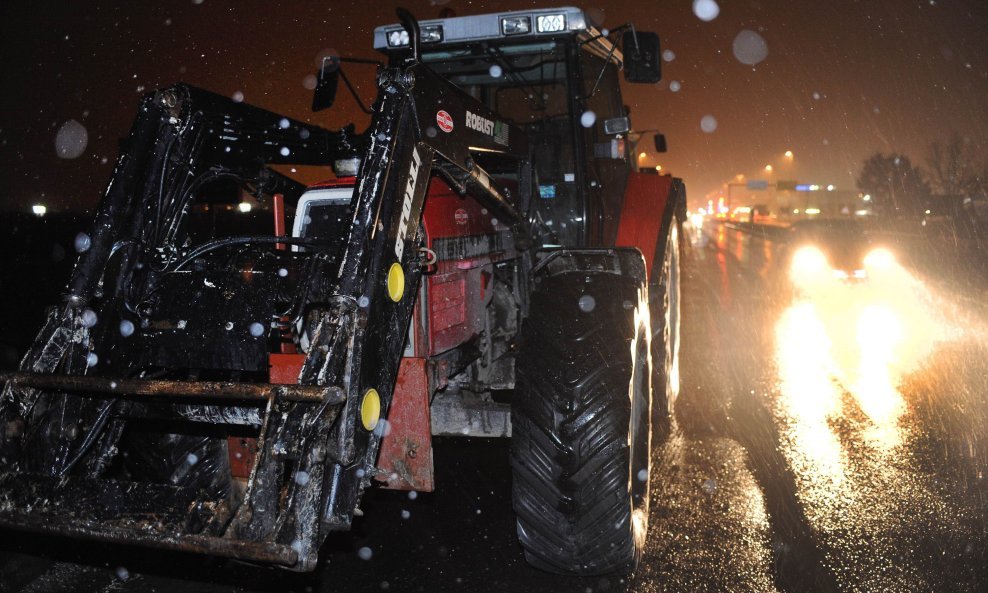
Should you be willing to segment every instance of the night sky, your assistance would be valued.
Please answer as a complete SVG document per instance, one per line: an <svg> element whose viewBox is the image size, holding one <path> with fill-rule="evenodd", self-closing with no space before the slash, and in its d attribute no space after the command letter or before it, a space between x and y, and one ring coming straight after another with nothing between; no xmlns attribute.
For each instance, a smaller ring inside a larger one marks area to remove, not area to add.
<svg viewBox="0 0 988 593"><path fill-rule="evenodd" d="M978 161L988 161L988 3L983 0L721 0L717 17L705 22L695 15L692 0L595 0L581 6L611 29L631 20L639 29L659 32L668 55L661 84L625 86L625 94L636 129L659 128L667 135L669 154L651 154L642 162L684 178L694 201L740 173L756 178L767 163L776 167L771 180L791 179L852 189L862 160L876 151L904 153L922 164L930 142L961 134ZM119 139L127 134L141 94L181 80L229 96L242 92L245 101L332 129L354 120L360 130L369 122L342 93L334 112L309 113L311 94L305 84L328 49L356 57L375 57L370 37L374 26L394 22L394 2L358 1L187 0L66 2L3 0L0 4L0 209L25 209L40 201L57 208L92 209L111 173ZM460 16L535 6L531 1L401 0L420 19L433 18L448 7ZM81 122L89 141L81 156L67 160L56 153L56 134L69 119ZM754 66L740 62L732 46L742 30L757 33L767 46L766 58ZM367 103L373 98L372 69L350 68ZM787 149L796 155L790 164L782 156Z"/></svg>

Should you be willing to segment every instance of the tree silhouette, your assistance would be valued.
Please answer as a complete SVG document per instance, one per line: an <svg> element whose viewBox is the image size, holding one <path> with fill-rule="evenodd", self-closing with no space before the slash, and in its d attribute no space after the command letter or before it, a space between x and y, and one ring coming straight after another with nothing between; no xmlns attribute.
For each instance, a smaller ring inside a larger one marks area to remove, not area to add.
<svg viewBox="0 0 988 593"><path fill-rule="evenodd" d="M930 180L934 188L941 195L954 196L969 195L979 192L983 183L984 167L978 167L969 141L963 140L959 135L955 134L946 142L936 141L931 143L927 159L927 164Z"/></svg>
<svg viewBox="0 0 988 593"><path fill-rule="evenodd" d="M872 197L872 203L877 213L892 216L916 216L923 210L931 192L921 170L912 164L908 157L894 153L887 155L876 153L865 161L857 181L858 188Z"/></svg>

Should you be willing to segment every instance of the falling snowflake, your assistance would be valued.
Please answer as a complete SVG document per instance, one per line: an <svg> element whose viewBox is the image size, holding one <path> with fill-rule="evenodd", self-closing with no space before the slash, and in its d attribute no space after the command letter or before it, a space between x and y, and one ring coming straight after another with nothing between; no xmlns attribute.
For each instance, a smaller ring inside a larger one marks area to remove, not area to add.
<svg viewBox="0 0 988 593"><path fill-rule="evenodd" d="M707 22L714 20L719 14L719 6L715 0L694 0L692 6L694 14L701 20Z"/></svg>
<svg viewBox="0 0 988 593"><path fill-rule="evenodd" d="M89 250L91 246L91 240L88 234L80 232L81 233L77 234L74 240L74 247L77 253L83 253Z"/></svg>
<svg viewBox="0 0 988 593"><path fill-rule="evenodd" d="M753 66L764 60L768 54L768 49L767 44L762 36L752 30L744 29L738 33L734 40L732 48L734 55L741 63Z"/></svg>
<svg viewBox="0 0 988 593"><path fill-rule="evenodd" d="M81 123L71 118L63 124L56 133L55 142L56 154L63 159L75 159L83 154L88 144L88 131Z"/></svg>

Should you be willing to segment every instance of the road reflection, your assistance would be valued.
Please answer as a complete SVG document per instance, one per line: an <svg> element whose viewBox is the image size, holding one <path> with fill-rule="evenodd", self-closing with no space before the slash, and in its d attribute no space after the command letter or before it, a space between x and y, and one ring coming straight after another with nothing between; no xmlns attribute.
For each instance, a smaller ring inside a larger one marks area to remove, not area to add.
<svg viewBox="0 0 988 593"><path fill-rule="evenodd" d="M834 507L839 497L846 479L847 459L836 434L832 431L828 421L840 414L840 390L834 380L835 371L832 353L833 344L817 308L810 302L800 302L786 310L776 327L777 345L777 361L782 395L780 402L789 421L783 426L790 432L784 438L794 445L788 451L795 475L803 484L803 491L807 497L817 502L818 513L810 513L817 522L828 517L826 510Z"/></svg>
<svg viewBox="0 0 988 593"><path fill-rule="evenodd" d="M858 320L856 336L860 359L857 371L857 378L850 388L863 412L874 424L868 432L869 439L887 448L899 444L898 431L898 420L905 411L905 402L897 387L902 373L909 370L896 364L898 350L903 342L904 329L902 320L891 308L883 304L870 304L863 309Z"/></svg>
<svg viewBox="0 0 988 593"><path fill-rule="evenodd" d="M984 502L988 496L984 475L987 382L984 363L988 331L980 294L963 293L939 275L919 276L894 262L898 257L911 266L911 246L895 242L896 250L865 260L866 273L837 274L825 257L818 270L809 260L801 284L790 266L797 251L786 236L720 228L706 229L697 265L704 265L704 286L713 298L701 313L710 316L713 328L701 351L706 360L717 361L716 378L694 388L707 396L720 390L733 396L729 424L747 450L765 497L780 581L784 590L917 591L984 591ZM769 275L760 274L763 253L775 256ZM702 408L693 407L703 412L701 428L717 410ZM738 243L745 243L744 257L736 257Z"/></svg>
<svg viewBox="0 0 988 593"><path fill-rule="evenodd" d="M873 451L868 464L880 474L894 472L901 445L907 440L909 407L901 388L907 376L920 370L936 345L955 333L939 314L926 287L897 264L862 283L850 283L824 276L795 289L792 303L783 311L775 327L775 353L779 376L780 397L777 402L783 418L787 455L799 482L808 516L818 527L828 530L846 521L839 509L848 509L864 491L855 482L860 463L848 463L859 455L862 446Z"/></svg>
<svg viewBox="0 0 988 593"><path fill-rule="evenodd" d="M939 314L928 288L898 264L885 264L881 270L873 271L866 282L848 283L824 274L809 283L803 278L795 278L796 294L793 305L783 313L776 328L777 354L786 405L797 420L811 416L818 421L841 414L842 393L850 394L852 403L866 418L870 426L866 435L871 443L887 449L901 443L899 420L908 408L899 388L906 376L919 369L938 343L954 333Z"/></svg>

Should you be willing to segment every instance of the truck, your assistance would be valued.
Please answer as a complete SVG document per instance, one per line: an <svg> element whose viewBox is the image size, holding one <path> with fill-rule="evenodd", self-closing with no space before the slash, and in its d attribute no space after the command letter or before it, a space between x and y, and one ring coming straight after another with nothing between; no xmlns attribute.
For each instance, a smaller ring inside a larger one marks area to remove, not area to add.
<svg viewBox="0 0 988 593"><path fill-rule="evenodd" d="M315 111L334 106L341 80L363 109L344 68L377 67L377 92L366 131L326 129L181 83L146 94L95 213L91 231L75 238L79 257L60 302L53 305L16 371L0 375L0 528L206 554L312 572L327 534L350 529L369 488L392 488L423 492L434 490L433 436L510 437L512 496L520 544L529 563L550 572L588 575L633 571L640 559L648 526L652 439L668 433L679 384L680 256L686 193L681 179L634 167L637 141L619 83L654 84L661 78L659 37L629 25L602 31L579 9L566 7L422 20L399 8L398 23L375 28L373 43L383 61L333 56L323 59L312 101ZM304 165L325 172L326 181L307 186L291 174Z"/></svg>

